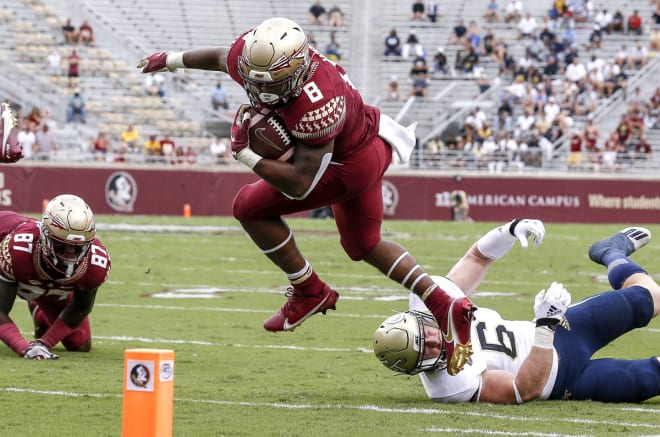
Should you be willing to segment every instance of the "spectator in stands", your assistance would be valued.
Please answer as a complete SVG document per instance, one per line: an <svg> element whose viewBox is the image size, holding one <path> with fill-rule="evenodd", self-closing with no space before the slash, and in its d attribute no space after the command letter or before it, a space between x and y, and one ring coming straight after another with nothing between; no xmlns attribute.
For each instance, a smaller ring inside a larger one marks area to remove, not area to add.
<svg viewBox="0 0 660 437"><path fill-rule="evenodd" d="M649 55L647 47L638 41L635 46L631 51L629 56L630 66L638 70L639 70L645 67L648 61Z"/></svg>
<svg viewBox="0 0 660 437"><path fill-rule="evenodd" d="M325 20L326 12L325 8L322 6L320 1L316 1L309 9L309 18L310 24L317 25L323 25Z"/></svg>
<svg viewBox="0 0 660 437"><path fill-rule="evenodd" d="M652 148L651 144L647 140L646 135L642 135L633 145L633 156L634 160L639 161L643 161L648 160L652 152Z"/></svg>
<svg viewBox="0 0 660 437"><path fill-rule="evenodd" d="M633 91L626 100L627 110L628 114L634 111L638 111L647 112L647 104L646 97L642 96L640 87L636 86Z"/></svg>
<svg viewBox="0 0 660 437"><path fill-rule="evenodd" d="M601 27L599 24L594 24L593 29L588 38L587 50L600 49L601 47L603 37Z"/></svg>
<svg viewBox="0 0 660 437"><path fill-rule="evenodd" d="M486 12L484 13L483 17L486 21L490 23L495 22L499 22L500 18L499 7L497 0L490 0L486 8Z"/></svg>
<svg viewBox="0 0 660 437"><path fill-rule="evenodd" d="M129 152L133 152L137 150L139 138L139 133L136 127L132 124L128 124L126 128L122 131L120 136L121 144L121 149Z"/></svg>
<svg viewBox="0 0 660 437"><path fill-rule="evenodd" d="M197 153L191 145L187 145L183 156L183 164L189 165L193 165L197 164Z"/></svg>
<svg viewBox="0 0 660 437"><path fill-rule="evenodd" d="M328 25L331 27L338 27L342 26L344 17L344 13L338 5L334 4L328 12Z"/></svg>
<svg viewBox="0 0 660 437"><path fill-rule="evenodd" d="M420 21L425 21L426 19L425 9L425 5L423 1L419 0L414 0L412 4L412 9L411 20Z"/></svg>
<svg viewBox="0 0 660 437"><path fill-rule="evenodd" d="M617 33L622 33L625 31L624 26L625 28L625 23L623 14L620 10L616 10L612 18L612 21L610 27L611 31Z"/></svg>
<svg viewBox="0 0 660 437"><path fill-rule="evenodd" d="M81 123L86 124L86 118L85 99L80 89L76 88L73 93L69 98L66 111L67 117L67 123L75 122L77 120Z"/></svg>
<svg viewBox="0 0 660 437"><path fill-rule="evenodd" d="M153 163L160 162L162 154L161 144L159 140L157 140L157 134L150 134L144 146L145 162L149 163Z"/></svg>
<svg viewBox="0 0 660 437"><path fill-rule="evenodd" d="M659 51L660 53L660 26L656 24L655 28L651 30L651 34L649 40L648 50L654 54L655 56Z"/></svg>
<svg viewBox="0 0 660 437"><path fill-rule="evenodd" d="M417 56L413 61L409 75L410 79L414 79L419 73L423 73L424 75L428 75L428 67L425 58L421 56Z"/></svg>
<svg viewBox="0 0 660 437"><path fill-rule="evenodd" d="M47 69L48 73L52 76L57 76L57 77L61 76L62 71L61 66L61 56L56 47L47 55L46 59Z"/></svg>
<svg viewBox="0 0 660 437"><path fill-rule="evenodd" d="M425 52L423 47L418 38L414 29L412 29L409 34L407 39L402 48L401 55L403 59L407 59L411 56L421 56L425 57Z"/></svg>
<svg viewBox="0 0 660 437"><path fill-rule="evenodd" d="M172 82L175 88L181 91L185 90L189 87L195 85L195 81L191 74L189 69L178 69L173 72Z"/></svg>
<svg viewBox="0 0 660 437"><path fill-rule="evenodd" d="M567 163L569 167L577 166L581 163L582 159L582 138L579 132L574 130L571 134L570 138L569 147L569 151L567 159Z"/></svg>
<svg viewBox="0 0 660 437"><path fill-rule="evenodd" d="M151 96L157 96L161 97L161 98L165 96L165 86L164 88L165 76L159 72L155 72L144 76L144 90L146 95Z"/></svg>
<svg viewBox="0 0 660 437"><path fill-rule="evenodd" d="M482 39L482 47L483 45L482 55L487 56L492 56L494 52L496 43L496 39L495 35L490 27L486 28L486 29Z"/></svg>
<svg viewBox="0 0 660 437"><path fill-rule="evenodd" d="M111 150L111 144L110 139L106 136L105 132L99 131L96 137L91 140L92 152L94 156L97 161L105 161L108 157L108 151Z"/></svg>
<svg viewBox="0 0 660 437"><path fill-rule="evenodd" d="M232 157L231 148L227 139L225 138L219 138L218 136L214 136L209 146L209 150L211 154L214 164L221 164L226 165L232 163L233 159Z"/></svg>
<svg viewBox="0 0 660 437"><path fill-rule="evenodd" d="M33 106L30 112L25 116L25 120L30 124L34 126L35 128L41 125L42 118L40 109L36 106Z"/></svg>
<svg viewBox="0 0 660 437"><path fill-rule="evenodd" d="M647 107L648 107L649 120L648 127L651 128L656 128L660 125L658 124L660 115L660 87L657 87L653 95L649 99Z"/></svg>
<svg viewBox="0 0 660 437"><path fill-rule="evenodd" d="M439 5L437 1L429 1L426 9L426 13L428 20L432 23L438 22L437 21L437 17L441 16L439 10Z"/></svg>
<svg viewBox="0 0 660 437"><path fill-rule="evenodd" d="M78 30L73 26L70 18L67 18L66 23L62 27L63 35L67 44L77 44L79 39Z"/></svg>
<svg viewBox="0 0 660 437"><path fill-rule="evenodd" d="M173 139L171 138L169 133L166 133L160 141L160 147L161 153L164 158L164 162L170 164L175 163L175 155L176 145Z"/></svg>
<svg viewBox="0 0 660 437"><path fill-rule="evenodd" d="M67 57L68 69L67 75L68 77L68 84L69 88L73 88L78 82L78 79L80 75L79 66L80 61L80 57L76 50L72 50L71 54Z"/></svg>
<svg viewBox="0 0 660 437"><path fill-rule="evenodd" d="M449 74L448 61L443 47L438 47L433 59L434 65L433 70L433 74L441 72L444 74Z"/></svg>
<svg viewBox="0 0 660 437"><path fill-rule="evenodd" d="M596 150L600 139L600 131L596 124L593 121L593 116L588 116L584 126L582 132L581 138L585 146L585 150Z"/></svg>
<svg viewBox="0 0 660 437"><path fill-rule="evenodd" d="M512 22L518 22L522 16L523 9L523 5L521 0L509 0L509 1L505 9L504 20L507 23Z"/></svg>
<svg viewBox="0 0 660 437"><path fill-rule="evenodd" d="M620 49L617 52L614 57L614 62L622 69L626 68L628 65L628 51L627 46L626 44L622 44Z"/></svg>
<svg viewBox="0 0 660 437"><path fill-rule="evenodd" d="M560 34L560 41L564 49L572 48L576 43L577 39L577 35L575 31L575 23L573 19L564 20L564 24L562 24L562 30Z"/></svg>
<svg viewBox="0 0 660 437"><path fill-rule="evenodd" d="M529 38L534 34L535 34L538 28L538 24L534 16L529 12L527 12L524 17L519 20L517 25L518 33L518 39Z"/></svg>
<svg viewBox="0 0 660 437"><path fill-rule="evenodd" d="M481 56L482 44L482 38L476 21L470 21L467 33L465 37L466 39L466 47L472 46L477 56Z"/></svg>
<svg viewBox="0 0 660 437"><path fill-rule="evenodd" d="M31 127L31 124L26 120L22 120L19 125L19 132L17 135L17 141L22 145L23 151L23 159L29 160L34 159L36 146L36 140L35 127Z"/></svg>
<svg viewBox="0 0 660 437"><path fill-rule="evenodd" d="M623 113L621 117L615 130L618 138L618 143L622 145L627 145L631 138L632 130L631 132L630 122L626 113Z"/></svg>
<svg viewBox="0 0 660 437"><path fill-rule="evenodd" d="M461 63L464 74L465 73L471 74L479 61L479 56L473 47L469 46L465 55L461 60Z"/></svg>
<svg viewBox="0 0 660 437"><path fill-rule="evenodd" d="M211 103L214 111L216 111L221 108L225 110L229 110L228 97L226 90L219 79L211 92Z"/></svg>
<svg viewBox="0 0 660 437"><path fill-rule="evenodd" d="M396 29L392 28L387 36L384 41L385 47L384 56L394 56L399 57L401 54L401 44L400 39L397 33Z"/></svg>
<svg viewBox="0 0 660 437"><path fill-rule="evenodd" d="M613 18L612 14L608 10L604 8L597 13L594 19L594 23L599 26L601 30L609 34L611 33L611 26Z"/></svg>
<svg viewBox="0 0 660 437"><path fill-rule="evenodd" d="M628 16L627 21L627 33L633 33L639 35L641 35L643 31L642 22L642 17L639 15L638 10L634 10L632 14Z"/></svg>
<svg viewBox="0 0 660 437"><path fill-rule="evenodd" d="M84 20L80 26L78 30L78 34L79 42L83 44L91 47L95 47L95 37L94 32L92 27L87 20Z"/></svg>
<svg viewBox="0 0 660 437"><path fill-rule="evenodd" d="M402 101L402 95L400 89L400 85L396 75L392 75L387 87L386 98L387 101Z"/></svg>
<svg viewBox="0 0 660 437"><path fill-rule="evenodd" d="M450 44L466 45L465 44L467 32L467 28L463 19L460 19L457 25L454 26L451 41L450 39Z"/></svg>
<svg viewBox="0 0 660 437"><path fill-rule="evenodd" d="M343 57L340 43L336 40L336 31L332 31L330 34L330 39L326 47L325 52L326 57L331 60L336 61L342 60Z"/></svg>
<svg viewBox="0 0 660 437"><path fill-rule="evenodd" d="M54 135L47 124L43 123L35 135L36 140L35 145L36 146L34 156L40 160L51 160L56 152L57 148Z"/></svg>
<svg viewBox="0 0 660 437"><path fill-rule="evenodd" d="M577 116L581 116L589 114L596 110L598 102L598 94L592 85L593 81L591 81L586 83L582 90L573 100L570 112ZM598 70L594 70L594 74L599 74Z"/></svg>
<svg viewBox="0 0 660 437"><path fill-rule="evenodd" d="M424 99L427 95L428 89L429 84L428 83L427 76L423 73L419 73L413 80L410 92L410 95L416 97Z"/></svg>
<svg viewBox="0 0 660 437"><path fill-rule="evenodd" d="M514 138L518 141L529 141L531 129L535 126L536 122L536 116L534 115L533 108L525 108L523 113L519 115L516 121L514 133Z"/></svg>
<svg viewBox="0 0 660 437"><path fill-rule="evenodd" d="M57 123L53 118L52 110L48 107L44 107L42 111L41 112L41 124L47 124L51 130L53 130L57 127Z"/></svg>
<svg viewBox="0 0 660 437"><path fill-rule="evenodd" d="M578 57L574 56L570 65L567 66L566 70L564 75L566 79L574 83L579 87L581 87L587 75L587 73L585 65L581 63Z"/></svg>

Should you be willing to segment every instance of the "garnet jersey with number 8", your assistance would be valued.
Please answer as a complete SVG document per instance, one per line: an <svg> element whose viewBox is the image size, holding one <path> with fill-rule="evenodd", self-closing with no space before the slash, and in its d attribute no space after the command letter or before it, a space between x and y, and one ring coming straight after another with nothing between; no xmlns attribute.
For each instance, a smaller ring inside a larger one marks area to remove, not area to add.
<svg viewBox="0 0 660 437"><path fill-rule="evenodd" d="M310 67L301 95L282 108L275 110L284 122L288 130L297 141L310 145L322 145L334 138L333 161L341 161L369 143L378 133L380 113L378 109L364 104L359 93L352 85L343 67L329 60L314 49L310 49ZM242 53L245 34L234 41L230 49L227 60L228 70L232 78L242 86L243 82L238 72L238 59Z"/></svg>
<svg viewBox="0 0 660 437"><path fill-rule="evenodd" d="M39 262L40 249L38 221L12 212L0 212L0 277L5 280L18 282L18 295L26 300L43 299L63 300L76 289L89 290L97 288L103 284L107 278L111 267L110 257L106 249L99 240L95 238L89 251L72 277L54 281L43 270Z"/></svg>

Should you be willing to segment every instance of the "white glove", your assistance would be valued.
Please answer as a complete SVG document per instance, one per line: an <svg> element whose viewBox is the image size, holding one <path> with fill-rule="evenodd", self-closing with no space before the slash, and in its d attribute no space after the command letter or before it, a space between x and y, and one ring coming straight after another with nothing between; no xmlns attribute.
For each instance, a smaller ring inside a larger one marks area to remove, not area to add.
<svg viewBox="0 0 660 437"><path fill-rule="evenodd" d="M538 246L543 240L545 233L544 225L540 220L530 219L515 219L488 232L477 241L476 245L480 253L486 257L496 260L501 258L512 249L515 244L516 239L520 241L521 247L528 248L528 238L532 235L535 246Z"/></svg>
<svg viewBox="0 0 660 437"><path fill-rule="evenodd" d="M538 326L541 324L554 328L559 324L569 329L568 323L565 317L565 313L571 302L571 295L561 283L553 282L547 290L543 289L536 295L534 304L535 320Z"/></svg>
<svg viewBox="0 0 660 437"><path fill-rule="evenodd" d="M55 360L59 358L59 356L51 352L46 345L38 341L30 342L31 347L27 349L22 358L36 360Z"/></svg>
<svg viewBox="0 0 660 437"><path fill-rule="evenodd" d="M511 225L512 225L511 233L519 240L522 247L527 249L528 245L528 239L531 235L533 239L534 246L539 246L543 241L545 233L545 229L542 221L534 219L523 219L518 221L514 220Z"/></svg>

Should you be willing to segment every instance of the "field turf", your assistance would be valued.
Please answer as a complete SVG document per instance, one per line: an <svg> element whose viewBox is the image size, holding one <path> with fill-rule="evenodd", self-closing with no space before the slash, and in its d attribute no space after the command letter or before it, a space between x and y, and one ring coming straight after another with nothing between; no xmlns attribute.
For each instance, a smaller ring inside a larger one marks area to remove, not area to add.
<svg viewBox="0 0 660 437"><path fill-rule="evenodd" d="M364 263L350 261L341 249L332 220L289 219L300 247L322 277L340 293L337 310L311 318L294 332L273 334L263 330L261 323L284 303L285 279L256 248L232 218L129 217L98 216L99 236L110 252L113 267L108 281L100 290L91 320L94 339L91 353L71 353L56 345L60 360L35 362L19 359L7 347L0 347L0 436L100 437L121 435L122 412L123 350L130 348L158 348L175 350L174 436L184 437L211 436L381 436L385 435L640 436L660 434L660 397L641 404L604 404L593 402L542 401L518 406L479 404L443 405L428 400L417 377L396 376L378 362L370 349L373 331L388 314L406 309L406 291ZM547 236L542 246L524 251L519 246L495 264L473 298L477 305L494 308L506 318L532 319L535 292L555 281L564 283L576 300L609 288L604 268L589 261L586 254L589 244L626 226L546 224ZM384 224L384 236L404 244L429 273L443 275L479 236L497 224L389 221ZM644 358L660 353L660 325L656 319L648 327L629 334L604 348L597 356ZM659 279L660 225L648 226L658 238L632 257ZM17 301L11 315L29 340L33 328L24 301Z"/></svg>

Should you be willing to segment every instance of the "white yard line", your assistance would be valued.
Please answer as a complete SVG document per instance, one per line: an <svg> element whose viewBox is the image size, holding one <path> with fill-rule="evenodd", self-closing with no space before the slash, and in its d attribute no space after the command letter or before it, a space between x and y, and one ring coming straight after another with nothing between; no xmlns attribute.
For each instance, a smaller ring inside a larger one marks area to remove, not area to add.
<svg viewBox="0 0 660 437"><path fill-rule="evenodd" d="M482 413L475 411L463 411L440 408L387 408L374 405L307 404L278 403L201 399L181 398L175 397L175 402L187 402L220 405L258 407L266 407L278 409L290 409L299 410L308 409L315 410L319 409L336 410L357 410L388 414L397 413L419 415L444 415L478 417L484 417L509 421L545 423L555 423L559 422L573 424L623 426L638 429L660 430L660 426L643 423L620 422L603 420L559 418L555 416L545 417L532 417L512 415ZM21 393L73 397L114 398L122 398L121 394L84 393L65 391L40 390L15 387L0 387L0 392ZM657 415L660 409L641 408L636 412L646 412ZM441 432L439 428L429 428L428 431ZM468 431L455 428L455 432L468 432ZM550 434L519 434L523 435L552 435ZM624 408L610 407L614 410L624 410Z"/></svg>

